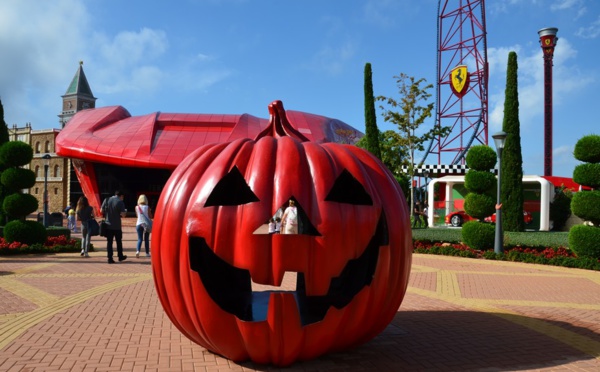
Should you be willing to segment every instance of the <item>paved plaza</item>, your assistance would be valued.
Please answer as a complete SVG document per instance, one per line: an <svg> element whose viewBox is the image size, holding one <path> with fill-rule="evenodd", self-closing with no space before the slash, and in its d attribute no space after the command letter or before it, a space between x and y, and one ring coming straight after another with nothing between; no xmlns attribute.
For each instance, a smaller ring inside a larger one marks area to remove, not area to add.
<svg viewBox="0 0 600 372"><path fill-rule="evenodd" d="M189 341L172 324L164 313L154 290L150 259L145 257L135 258L136 235L129 219L124 230L124 243L128 259L121 263L107 264L104 238L94 237L92 241L97 249L89 258L83 258L77 253L0 257L0 371L340 371L600 371L600 272L527 264L427 255L414 255L408 291L394 320L379 336L358 348L281 368L228 361Z"/></svg>

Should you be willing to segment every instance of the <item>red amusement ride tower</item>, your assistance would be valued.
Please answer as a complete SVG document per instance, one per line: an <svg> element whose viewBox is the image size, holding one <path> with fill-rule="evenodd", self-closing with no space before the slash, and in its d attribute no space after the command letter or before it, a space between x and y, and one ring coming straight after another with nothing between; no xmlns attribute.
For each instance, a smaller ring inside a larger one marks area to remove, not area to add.
<svg viewBox="0 0 600 372"><path fill-rule="evenodd" d="M433 140L426 154L436 154L438 164L464 164L464 158L471 144L488 144L488 71L485 17L485 0L440 0L438 4L438 44L436 108L435 126L451 126L451 133L445 137L438 137Z"/></svg>
<svg viewBox="0 0 600 372"><path fill-rule="evenodd" d="M543 51L544 67L544 176L552 176L552 172L553 122L553 60L554 50L558 39L556 36L558 28L549 27L539 30L540 44Z"/></svg>

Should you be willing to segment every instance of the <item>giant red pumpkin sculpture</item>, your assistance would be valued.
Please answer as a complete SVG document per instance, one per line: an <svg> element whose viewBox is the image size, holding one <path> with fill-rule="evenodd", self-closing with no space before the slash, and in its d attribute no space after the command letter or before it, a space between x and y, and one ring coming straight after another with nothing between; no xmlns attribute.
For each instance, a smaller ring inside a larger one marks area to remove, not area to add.
<svg viewBox="0 0 600 372"><path fill-rule="evenodd" d="M152 264L156 289L165 311L179 330L192 340L210 350L235 361L251 360L258 363L270 363L282 366L360 344L371 339L384 329L394 317L405 293L410 272L412 243L408 211L401 189L391 173L371 154L355 146L329 143L320 144L309 142L289 124L281 102L276 100L269 106L270 124L255 140L241 139L228 143L205 145L191 154L177 167L164 188L157 207L153 232ZM297 202L300 228L297 235L255 233L257 229L291 199ZM297 282L295 291L252 292L252 282L279 287L285 272L296 272Z"/></svg>

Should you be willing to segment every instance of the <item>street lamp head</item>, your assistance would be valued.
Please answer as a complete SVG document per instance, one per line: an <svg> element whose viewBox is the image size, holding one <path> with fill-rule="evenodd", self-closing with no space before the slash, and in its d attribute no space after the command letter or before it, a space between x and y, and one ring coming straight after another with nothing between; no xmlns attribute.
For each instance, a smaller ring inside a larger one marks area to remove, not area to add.
<svg viewBox="0 0 600 372"><path fill-rule="evenodd" d="M50 162L51 156L50 154L46 154L42 156L42 158L44 161L44 165L49 166Z"/></svg>
<svg viewBox="0 0 600 372"><path fill-rule="evenodd" d="M498 153L500 154L505 146L505 142L507 135L504 131L500 131L491 136L494 140L495 145Z"/></svg>

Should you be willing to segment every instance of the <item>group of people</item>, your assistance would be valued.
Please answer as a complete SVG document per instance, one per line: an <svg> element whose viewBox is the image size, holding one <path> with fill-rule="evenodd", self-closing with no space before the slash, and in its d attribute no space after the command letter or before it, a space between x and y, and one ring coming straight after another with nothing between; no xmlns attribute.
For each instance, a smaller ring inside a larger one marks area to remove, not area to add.
<svg viewBox="0 0 600 372"><path fill-rule="evenodd" d="M119 262L126 260L128 256L123 254L122 231L122 217L125 217L127 210L124 203L124 194L117 190L114 195L104 200L100 211L106 222L107 256L109 265L115 263L113 248L113 242L116 242L117 258ZM148 220L152 221L152 211L148 204L148 198L143 194L138 197L136 208L136 230L138 237L136 252L136 257L139 259L142 242L144 242L146 257L150 257L149 232L146 228ZM85 257L89 257L88 253L91 237L91 232L88 225L90 220L95 219L94 211L86 197L83 196L79 198L74 214L77 220L81 222L82 244L81 256Z"/></svg>
<svg viewBox="0 0 600 372"><path fill-rule="evenodd" d="M296 204L294 200L289 200L288 205L285 210L280 217L275 217L271 218L268 222L268 234L298 234L298 210ZM278 213L280 213L281 209Z"/></svg>
<svg viewBox="0 0 600 372"><path fill-rule="evenodd" d="M413 213L413 222L412 227L414 228L421 227L428 228L428 206L426 202L421 203L418 199L415 203Z"/></svg>

